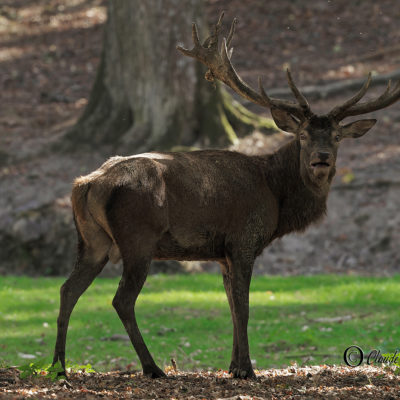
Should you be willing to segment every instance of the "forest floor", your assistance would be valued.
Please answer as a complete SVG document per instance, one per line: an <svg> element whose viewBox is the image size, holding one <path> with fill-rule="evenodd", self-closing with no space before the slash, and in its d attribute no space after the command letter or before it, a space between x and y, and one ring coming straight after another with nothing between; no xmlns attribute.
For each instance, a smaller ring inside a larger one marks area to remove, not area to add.
<svg viewBox="0 0 400 400"><path fill-rule="evenodd" d="M66 273L70 266L75 243L70 212L69 193L73 178L96 168L104 161L105 155L98 151L64 154L56 151L58 141L75 122L85 107L95 75L101 51L103 27L106 18L104 2L100 0L38 0L5 0L0 7L0 93L2 106L0 110L0 227L2 263L0 273ZM397 0L350 2L346 0L303 2L284 0L277 2L252 2L209 0L206 8L208 22L212 24L221 10L226 10L225 24L235 16L239 19L234 45L233 61L242 78L254 85L259 74L263 76L264 87L268 90L287 87L284 70L289 65L298 86L317 85L365 76L368 70L380 75L400 69L400 13ZM400 102L386 109L369 115L378 118L378 124L362 139L342 144L337 161L338 170L328 203L328 216L323 223L310 229L303 235L290 235L270 246L257 261L254 273L287 274L339 273L371 275L389 275L400 272L400 255L398 249L400 240L400 139ZM241 141L237 149L251 154L269 152L288 137L281 134L268 137L256 133ZM314 111L325 112L352 95L353 91L344 91L340 94L311 102ZM54 212L46 212L49 208L58 210L63 220L54 224ZM370 89L372 96L384 90L383 86ZM190 45L190 21L188 21L188 37L183 42ZM266 111L250 106L256 113ZM18 259L18 263L6 262Z"/></svg>
<svg viewBox="0 0 400 400"><path fill-rule="evenodd" d="M243 380L233 379L226 371L190 373L170 370L167 378L154 380L130 371L118 371L107 373L72 373L68 380L51 381L43 376L21 380L18 371L12 369L0 370L0 398L5 399L25 399L29 398L40 399L92 399L96 398L119 399L209 399L232 400L291 399L303 399L307 398L320 399L399 399L400 376L394 374L390 367L382 368L367 366L354 368L329 366L298 367L294 365L285 369L257 371L255 380Z"/></svg>

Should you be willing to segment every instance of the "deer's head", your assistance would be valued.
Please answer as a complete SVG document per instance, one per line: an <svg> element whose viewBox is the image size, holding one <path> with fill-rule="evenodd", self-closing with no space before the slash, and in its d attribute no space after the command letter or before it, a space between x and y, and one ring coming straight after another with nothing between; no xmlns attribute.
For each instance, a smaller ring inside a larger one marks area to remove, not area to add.
<svg viewBox="0 0 400 400"><path fill-rule="evenodd" d="M297 103L278 101L267 96L260 82L260 92L262 96L269 104L272 116L277 126L282 130L293 133L299 143L300 155L299 153L301 175L305 183L317 189L329 184L335 173L335 166L337 153L340 142L344 139L361 137L376 123L376 119L363 119L342 125L341 121L348 116L357 115L373 111L391 104L399 93L399 83L392 92L389 85L385 93L376 100L363 103L358 103L368 90L371 79L371 73L359 92L350 99L341 105L336 107L327 114L323 115L317 115L312 112L307 101L297 88L294 83L289 70L287 70L287 75L289 86L297 100Z"/></svg>
<svg viewBox="0 0 400 400"><path fill-rule="evenodd" d="M233 48L229 48L235 31L236 19L234 19L227 39L224 38L220 50L218 43L222 22L223 12L214 28L214 32L201 44L199 39L196 24L192 26L193 49L189 50L178 45L178 49L184 54L196 59L204 64L209 68L206 74L206 79L212 81L217 78L243 97L261 106L269 108L276 125L282 130L293 133L299 143L300 172L305 184L318 192L328 185L335 173L335 164L339 144L343 139L361 137L376 123L376 119L363 119L343 125L341 121L347 117L359 115L385 108L400 99L400 80L392 90L389 83L383 95L375 99L359 103L367 91L371 81L371 73L362 87L353 97L324 115L317 115L312 112L306 99L297 88L288 69L287 74L289 86L294 95L296 102L271 98L265 92L259 78L259 90L256 91L245 83L238 75L231 63Z"/></svg>

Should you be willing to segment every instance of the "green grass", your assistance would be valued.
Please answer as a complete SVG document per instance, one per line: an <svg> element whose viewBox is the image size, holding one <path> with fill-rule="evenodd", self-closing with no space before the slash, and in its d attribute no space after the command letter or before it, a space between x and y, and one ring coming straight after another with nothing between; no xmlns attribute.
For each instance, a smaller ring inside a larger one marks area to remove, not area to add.
<svg viewBox="0 0 400 400"><path fill-rule="evenodd" d="M323 275L310 277L254 277L251 286L249 332L251 358L256 361L257 368L284 367L295 361L299 364L343 364L342 356L345 348L356 343L366 351L376 348L383 352L394 352L399 344L400 328L398 321L400 276L389 278L373 278ZM225 369L229 366L232 338L232 328L229 310L220 275L197 275L172 276L158 275L149 277L138 300L136 311L139 325L150 350L159 366L170 365L170 358L175 358L180 369ZM55 278L0 277L0 365L19 365L32 361L22 358L21 353L51 359L54 345L59 301L59 288L65 279ZM123 368L132 363L132 368L141 368L130 342L100 340L115 334L126 334L111 303L118 284L118 279L96 279L79 301L72 314L67 341L67 357L72 363L83 364L89 363L98 371ZM316 318L330 318L351 315L351 319L341 322L316 322Z"/></svg>

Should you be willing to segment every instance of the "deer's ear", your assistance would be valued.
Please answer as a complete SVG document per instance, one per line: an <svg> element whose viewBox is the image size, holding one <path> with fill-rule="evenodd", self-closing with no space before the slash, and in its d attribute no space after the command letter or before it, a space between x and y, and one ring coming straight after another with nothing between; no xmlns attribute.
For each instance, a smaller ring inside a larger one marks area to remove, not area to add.
<svg viewBox="0 0 400 400"><path fill-rule="evenodd" d="M357 138L363 136L369 130L374 126L377 121L376 119L367 119L363 120L360 120L352 122L342 127L341 131L342 133L342 137L345 138Z"/></svg>
<svg viewBox="0 0 400 400"><path fill-rule="evenodd" d="M280 129L287 132L294 133L296 132L299 126L299 121L294 118L291 114L285 111L276 108L272 108L271 110L271 114L274 120L274 121L279 128Z"/></svg>

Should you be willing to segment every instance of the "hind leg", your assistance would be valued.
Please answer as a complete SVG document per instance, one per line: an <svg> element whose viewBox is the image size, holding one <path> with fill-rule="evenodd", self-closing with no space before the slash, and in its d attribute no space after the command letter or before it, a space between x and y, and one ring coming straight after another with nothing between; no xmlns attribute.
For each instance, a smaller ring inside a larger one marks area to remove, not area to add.
<svg viewBox="0 0 400 400"><path fill-rule="evenodd" d="M157 243L161 237L167 225L166 211L163 207L155 206L147 194L140 194L131 189L123 187L114 191L112 201L107 213L107 218L115 241L118 246L123 262L123 274L113 301L113 305L117 312L127 332L141 362L144 374L155 378L165 376L164 372L156 365L144 341L136 321L135 312L135 304L138 296L145 282Z"/></svg>
<svg viewBox="0 0 400 400"><path fill-rule="evenodd" d="M151 257L137 254L133 256L122 253L124 269L122 278L115 296L113 300L113 304L129 336L141 362L144 374L154 378L165 376L164 372L156 365L144 341L136 321L135 312L135 306L136 300L142 288L148 273L151 261Z"/></svg>
<svg viewBox="0 0 400 400"><path fill-rule="evenodd" d="M97 275L101 272L108 259L106 252L102 254L89 247L79 237L77 262L70 276L62 286L60 292L60 306L59 315L57 321L57 336L53 361L53 366L59 359L63 369L62 375L66 376L65 365L65 353L66 339L69 321L73 309L79 298L89 286Z"/></svg>
<svg viewBox="0 0 400 400"><path fill-rule="evenodd" d="M239 254L234 254L226 258L231 272L230 287L232 307L232 317L236 331L236 342L237 346L236 353L234 348L233 354L237 357L236 364L232 369L233 377L242 378L255 378L255 374L252 367L249 352L247 328L249 316L249 290L253 265L253 259Z"/></svg>

